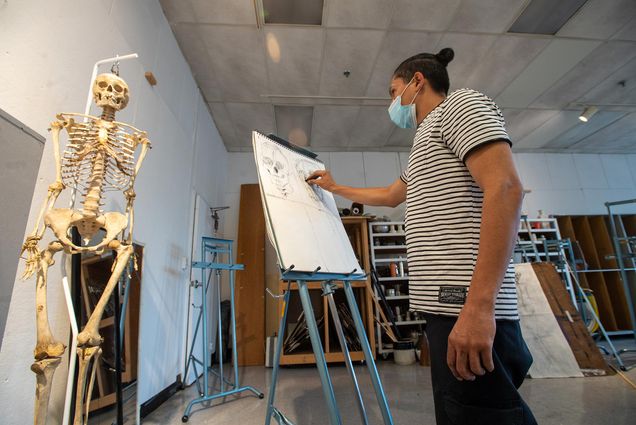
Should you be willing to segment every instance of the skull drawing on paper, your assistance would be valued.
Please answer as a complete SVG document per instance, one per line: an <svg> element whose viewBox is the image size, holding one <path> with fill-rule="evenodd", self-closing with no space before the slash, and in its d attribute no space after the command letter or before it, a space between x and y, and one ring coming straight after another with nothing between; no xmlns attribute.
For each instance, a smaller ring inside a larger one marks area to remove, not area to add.
<svg viewBox="0 0 636 425"><path fill-rule="evenodd" d="M293 192L293 188L290 182L290 167L288 161L280 150L280 149L274 146L270 146L263 154L263 164L274 186L283 197L287 197Z"/></svg>

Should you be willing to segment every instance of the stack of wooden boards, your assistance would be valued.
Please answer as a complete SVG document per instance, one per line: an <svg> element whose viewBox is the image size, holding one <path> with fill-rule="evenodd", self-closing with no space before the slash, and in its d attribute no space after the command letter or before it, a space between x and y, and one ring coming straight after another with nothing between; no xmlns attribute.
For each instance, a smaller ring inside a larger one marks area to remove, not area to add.
<svg viewBox="0 0 636 425"><path fill-rule="evenodd" d="M613 370L606 363L594 341L589 334L569 295L559 274L552 263L530 263L516 265L519 297L519 310L524 338L534 358L534 362L529 374L533 377L561 377L592 376L614 374Z"/></svg>

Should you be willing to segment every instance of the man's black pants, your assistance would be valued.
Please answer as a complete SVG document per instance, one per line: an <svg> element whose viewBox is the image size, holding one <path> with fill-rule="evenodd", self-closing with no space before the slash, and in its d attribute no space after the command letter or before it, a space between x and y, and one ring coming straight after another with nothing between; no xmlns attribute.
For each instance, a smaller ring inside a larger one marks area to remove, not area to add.
<svg viewBox="0 0 636 425"><path fill-rule="evenodd" d="M437 425L536 425L537 423L531 411L517 391L524 379L532 363L532 357L522 337L519 321L498 320L493 348L494 372L488 372L483 376L477 376L474 381L458 381L452 374L447 364L447 351L448 337L456 321L455 317L427 314L426 332L429 344L433 390Z"/></svg>

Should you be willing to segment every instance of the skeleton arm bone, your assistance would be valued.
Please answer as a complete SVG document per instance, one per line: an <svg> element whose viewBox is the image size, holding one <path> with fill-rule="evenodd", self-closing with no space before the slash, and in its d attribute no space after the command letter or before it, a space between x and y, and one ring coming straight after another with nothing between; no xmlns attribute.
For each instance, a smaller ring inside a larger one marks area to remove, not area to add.
<svg viewBox="0 0 636 425"><path fill-rule="evenodd" d="M133 205L136 195L131 184L131 188L126 192L127 204L127 208L126 208L129 218L129 223L128 234L125 240L129 243L132 243L132 237L134 226L134 209ZM143 161L148 151L151 147L150 141L145 137L145 133L141 133L143 134L140 141L137 141L136 144L141 142L142 146L135 168L134 175L132 180L133 184L140 169Z"/></svg>
<svg viewBox="0 0 636 425"><path fill-rule="evenodd" d="M39 266L40 252L37 245L41 239L46 228L43 222L43 218L45 214L52 209L60 193L65 187L62 180L59 140L59 136L61 129L68 125L61 115L58 115L58 120L51 123L51 135L53 144L56 173L56 180L48 188L48 194L40 209L33 232L28 236L22 246L20 256L26 252L27 254L26 260L27 266L23 276L24 280L29 277L36 271Z"/></svg>
<svg viewBox="0 0 636 425"><path fill-rule="evenodd" d="M59 142L59 136L61 129L67 125L67 121L55 121L51 123L51 133L53 145L56 171L56 181L50 185L48 189L48 195L40 210L32 236L41 237L44 231L45 227L41 225L45 213L52 208L61 191L64 189L64 185L62 181Z"/></svg>

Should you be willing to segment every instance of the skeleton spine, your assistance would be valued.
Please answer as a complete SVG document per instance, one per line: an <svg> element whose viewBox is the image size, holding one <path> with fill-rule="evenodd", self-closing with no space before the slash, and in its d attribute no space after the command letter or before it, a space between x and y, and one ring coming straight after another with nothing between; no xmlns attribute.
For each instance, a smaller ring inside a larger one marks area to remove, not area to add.
<svg viewBox="0 0 636 425"><path fill-rule="evenodd" d="M102 189L105 171L105 163L104 152L98 149L94 162L93 170L88 188L83 205L83 214L86 216L97 216L99 211L100 202L102 195Z"/></svg>

